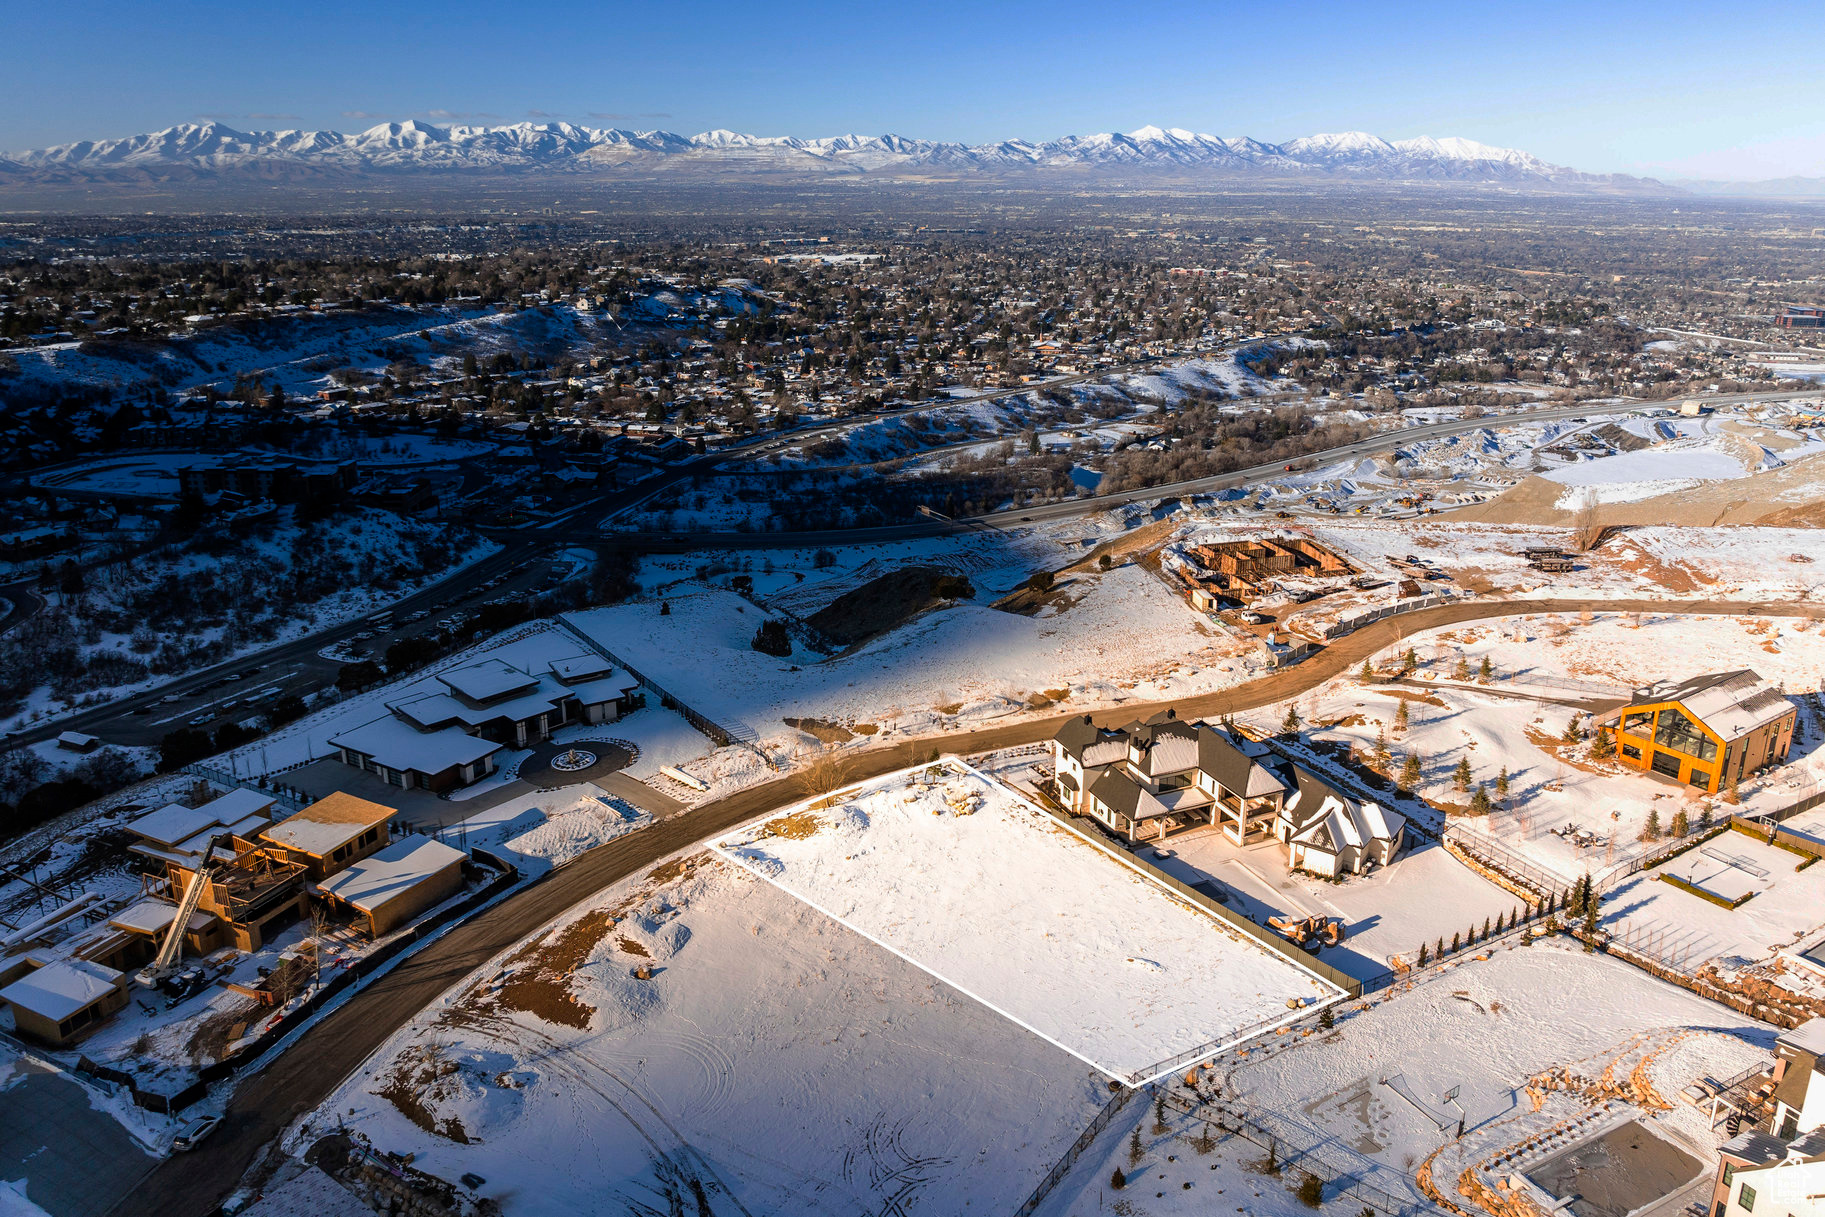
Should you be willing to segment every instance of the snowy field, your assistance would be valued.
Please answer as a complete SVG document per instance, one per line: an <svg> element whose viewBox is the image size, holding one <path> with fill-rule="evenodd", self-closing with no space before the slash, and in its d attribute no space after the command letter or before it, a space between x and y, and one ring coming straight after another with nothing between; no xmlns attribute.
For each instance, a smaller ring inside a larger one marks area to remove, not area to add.
<svg viewBox="0 0 1825 1217"><path fill-rule="evenodd" d="M965 602L927 613L849 652L829 658L801 647L779 659L751 649L755 631L770 614L752 602L721 589L679 590L665 597L669 615L651 600L569 614L564 619L700 713L726 726L747 726L768 748L802 749L809 739L785 726L785 718L814 718L876 728L878 739L896 734L925 735L1023 714L1039 695L1074 709L1193 695L1229 686L1247 676L1237 653L1243 648L1188 607L1159 578L1136 564L1073 576L1050 615L1028 617Z"/></svg>
<svg viewBox="0 0 1825 1217"><path fill-rule="evenodd" d="M1704 846L1644 872L1605 896L1603 927L1691 971L1714 959L1726 967L1767 959L1774 947L1787 947L1825 927L1825 880L1816 864L1799 870L1805 859L1734 830L1717 837ZM1670 874L1725 900L1748 898L1734 910L1716 905L1659 878Z"/></svg>
<svg viewBox="0 0 1825 1217"><path fill-rule="evenodd" d="M482 1190L517 1215L565 1217L581 1212L680 1212L757 1217L837 1217L889 1211L910 1216L1013 1212L1108 1097L1107 1083L1079 1062L737 867L702 854L668 863L616 887L492 962L396 1036L286 1139L294 1153L341 1125L449 1180L469 1170L488 1179Z"/></svg>
<svg viewBox="0 0 1825 1217"><path fill-rule="evenodd" d="M1134 1086L1172 1059L1260 1033L1300 1015L1288 1011L1334 997L1339 991L1294 963L1261 947L1067 832L1012 790L955 761L888 776L740 830L715 843L718 852L1119 1080Z"/></svg>

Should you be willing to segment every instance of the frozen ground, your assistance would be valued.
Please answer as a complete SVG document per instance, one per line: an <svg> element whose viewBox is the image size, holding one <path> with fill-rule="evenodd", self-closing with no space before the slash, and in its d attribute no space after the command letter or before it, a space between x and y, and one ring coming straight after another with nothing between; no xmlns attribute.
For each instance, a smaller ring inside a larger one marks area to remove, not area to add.
<svg viewBox="0 0 1825 1217"><path fill-rule="evenodd" d="M616 888L494 961L392 1039L287 1139L294 1153L343 1124L381 1148L417 1154L415 1165L450 1179L470 1170L514 1214L644 1211L796 1216L892 1211L912 1216L1012 1212L1108 1097L1105 1083L1072 1058L770 886L711 856L672 861Z"/></svg>
<svg viewBox="0 0 1825 1217"><path fill-rule="evenodd" d="M738 831L715 844L718 852L1116 1078L1135 1085L1173 1058L1219 1047L1287 1021L1297 1009L1335 996L1337 990L1071 835L1012 790L955 761L891 775Z"/></svg>

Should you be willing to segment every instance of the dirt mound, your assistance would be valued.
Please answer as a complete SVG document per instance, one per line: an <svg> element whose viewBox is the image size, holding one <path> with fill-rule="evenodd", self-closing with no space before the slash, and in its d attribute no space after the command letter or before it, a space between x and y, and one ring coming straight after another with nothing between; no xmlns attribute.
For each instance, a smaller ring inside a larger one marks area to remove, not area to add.
<svg viewBox="0 0 1825 1217"><path fill-rule="evenodd" d="M910 566L879 577L845 594L807 619L808 624L839 645L853 646L890 631L924 611L954 600L972 598L975 592L966 577L953 570L928 566Z"/></svg>
<svg viewBox="0 0 1825 1217"><path fill-rule="evenodd" d="M1788 527L1825 527L1825 454L1817 454L1753 476L1713 482L1632 502L1603 503L1596 506L1596 523L1603 526L1634 525L1665 525L1707 527L1751 524ZM1469 522L1568 526L1574 522L1574 513L1557 506L1569 487L1537 476L1524 480L1498 498L1441 514L1442 519Z"/></svg>

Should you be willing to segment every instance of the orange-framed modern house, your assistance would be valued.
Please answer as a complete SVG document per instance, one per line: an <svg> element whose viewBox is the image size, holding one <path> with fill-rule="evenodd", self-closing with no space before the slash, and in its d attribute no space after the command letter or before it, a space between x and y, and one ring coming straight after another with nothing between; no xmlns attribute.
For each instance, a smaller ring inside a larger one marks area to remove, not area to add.
<svg viewBox="0 0 1825 1217"><path fill-rule="evenodd" d="M1798 712L1782 692L1748 669L1694 676L1682 682L1663 681L1636 692L1630 700L1596 717L1598 729L1609 733L1619 758L1623 763L1714 794L1753 772L1787 759Z"/></svg>

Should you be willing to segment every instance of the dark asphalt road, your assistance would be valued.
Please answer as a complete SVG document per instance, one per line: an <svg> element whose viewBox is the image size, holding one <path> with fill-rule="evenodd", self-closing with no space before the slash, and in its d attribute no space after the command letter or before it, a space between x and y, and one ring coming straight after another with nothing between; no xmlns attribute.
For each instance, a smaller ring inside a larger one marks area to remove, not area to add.
<svg viewBox="0 0 1825 1217"><path fill-rule="evenodd" d="M166 1160L113 1209L121 1217L151 1212L181 1217L207 1213L236 1186L258 1155L290 1122L318 1105L396 1031L484 962L601 890L674 854L811 793L803 775L791 775L756 785L601 846L428 943L308 1029L278 1059L242 1082L229 1105L223 1128L198 1150ZM1480 600L1457 603L1387 619L1341 638L1306 661L1228 690L1172 702L1130 705L1094 715L1101 722L1126 722L1171 706L1184 718L1210 718L1287 701L1417 632L1461 622L1522 614L1589 611L1807 616L1818 610L1796 605L1722 601L1600 600ZM1049 739L1071 713L1016 724L894 743L842 758L840 781L862 780L914 764L936 747L957 754L975 754Z"/></svg>

